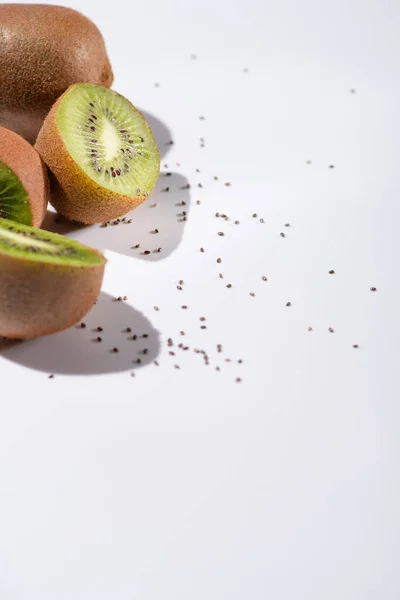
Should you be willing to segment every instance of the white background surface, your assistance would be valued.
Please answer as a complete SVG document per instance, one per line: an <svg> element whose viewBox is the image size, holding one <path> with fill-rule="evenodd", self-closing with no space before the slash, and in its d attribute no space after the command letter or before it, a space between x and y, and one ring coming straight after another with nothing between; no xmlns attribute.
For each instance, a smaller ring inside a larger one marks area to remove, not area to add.
<svg viewBox="0 0 400 600"><path fill-rule="evenodd" d="M1 600L366 600L400 598L399 477L399 287L397 271L399 202L400 6L395 0L281 1L122 2L69 2L95 20L104 35L115 74L114 88L150 115L171 178L160 178L159 190L170 184L170 193L158 192L132 215L132 225L69 231L69 235L105 250L109 262L100 302L85 320L88 326L20 345L2 345L0 363L0 592ZM142 347L150 348L147 363L131 376L133 361ZM129 342L123 328L151 335L147 341ZM188 221L178 222L179 201L187 202ZM92 343L97 325L104 327L103 344ZM194 347L207 350L211 365L206 366ZM145 257L139 252L160 246L163 252ZM215 218L215 211L229 214L229 223ZM207 329L201 331L199 317L206 316ZM175 347L181 342L191 346L186 352ZM167 338L173 337L175 348L167 348ZM112 301L127 294L128 302ZM190 181L191 190L178 189ZM183 292L175 287L184 279Z"/></svg>

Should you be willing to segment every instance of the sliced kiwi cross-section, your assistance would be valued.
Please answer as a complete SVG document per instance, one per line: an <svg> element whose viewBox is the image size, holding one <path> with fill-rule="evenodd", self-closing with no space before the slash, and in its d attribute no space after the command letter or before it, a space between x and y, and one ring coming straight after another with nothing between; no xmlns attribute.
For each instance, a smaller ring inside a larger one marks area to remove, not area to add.
<svg viewBox="0 0 400 600"><path fill-rule="evenodd" d="M105 87L93 84L77 84L70 87L55 104L46 118L35 145L52 172L52 203L58 211L68 218L85 223L102 222L121 216L145 200L151 193L158 178L160 165L159 152L150 128L141 113L124 97Z"/></svg>
<svg viewBox="0 0 400 600"><path fill-rule="evenodd" d="M106 261L101 253L78 242L53 233L16 223L0 218L0 336L23 339L37 337L65 329L78 322L90 309L99 295Z"/></svg>
<svg viewBox="0 0 400 600"><path fill-rule="evenodd" d="M12 170L4 163L0 160L0 216L21 223L28 225L32 225L32 214L27 193L21 182Z"/></svg>
<svg viewBox="0 0 400 600"><path fill-rule="evenodd" d="M41 226L45 215L48 201L49 185L46 169L37 151L24 139L10 130L0 127L0 216L27 225Z"/></svg>

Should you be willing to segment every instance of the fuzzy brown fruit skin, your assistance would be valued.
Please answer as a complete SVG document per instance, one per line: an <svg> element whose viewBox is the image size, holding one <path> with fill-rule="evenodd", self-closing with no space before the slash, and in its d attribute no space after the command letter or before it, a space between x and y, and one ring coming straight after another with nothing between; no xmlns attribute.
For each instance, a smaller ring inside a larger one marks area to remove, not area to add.
<svg viewBox="0 0 400 600"><path fill-rule="evenodd" d="M7 165L19 179L28 195L32 216L32 226L36 227L40 227L46 214L47 205L49 200L50 190L49 182L46 168L38 152L24 139L13 131L0 127L0 161Z"/></svg>
<svg viewBox="0 0 400 600"><path fill-rule="evenodd" d="M37 138L35 147L50 170L51 194L50 202L58 212L70 220L87 224L102 223L123 216L146 200L149 196L129 196L118 193L101 186L87 175L71 157L62 138L56 122L56 116L58 108L64 96L70 90L66 91L53 106L45 120ZM148 189L149 195L154 190Z"/></svg>
<svg viewBox="0 0 400 600"><path fill-rule="evenodd" d="M12 257L0 251L0 336L12 339L30 339L64 330L80 321L93 306L100 292L105 265L99 265L82 267L58 265Z"/></svg>
<svg viewBox="0 0 400 600"><path fill-rule="evenodd" d="M55 101L71 84L80 82L97 83L110 88L113 81L113 75L102 35L92 21L73 9L43 4L0 4L0 124L15 131L33 144L46 115Z"/></svg>

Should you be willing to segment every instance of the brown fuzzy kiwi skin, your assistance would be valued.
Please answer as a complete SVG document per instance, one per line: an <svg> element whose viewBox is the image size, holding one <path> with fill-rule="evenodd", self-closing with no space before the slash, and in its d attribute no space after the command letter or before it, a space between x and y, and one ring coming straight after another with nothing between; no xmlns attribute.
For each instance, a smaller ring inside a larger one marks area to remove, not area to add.
<svg viewBox="0 0 400 600"><path fill-rule="evenodd" d="M35 227L40 227L46 214L47 205L49 200L50 189L46 166L44 164L38 152L24 139L13 131L0 127L0 161L7 165L19 179L21 183L28 195L32 216L32 225Z"/></svg>
<svg viewBox="0 0 400 600"><path fill-rule="evenodd" d="M93 22L79 12L69 8L40 4L0 4L0 63L1 67L0 104L0 125L16 131L33 144L44 119L54 102L71 84L81 82L96 83L111 87L113 80L113 75L102 35Z"/></svg>
<svg viewBox="0 0 400 600"><path fill-rule="evenodd" d="M86 224L102 223L123 216L146 200L154 188L147 190L149 194L145 196L129 196L113 191L101 186L87 175L71 157L65 145L57 125L56 116L58 108L65 94L69 93L69 88L56 102L47 116L39 133L35 147L50 170L51 192L51 197L50 201L56 210L68 219ZM149 134L153 135L150 129Z"/></svg>
<svg viewBox="0 0 400 600"><path fill-rule="evenodd" d="M0 251L0 336L12 339L30 339L64 330L79 322L93 306L100 292L106 260L104 258L104 264L78 267L74 266L50 264L34 260L13 257Z"/></svg>

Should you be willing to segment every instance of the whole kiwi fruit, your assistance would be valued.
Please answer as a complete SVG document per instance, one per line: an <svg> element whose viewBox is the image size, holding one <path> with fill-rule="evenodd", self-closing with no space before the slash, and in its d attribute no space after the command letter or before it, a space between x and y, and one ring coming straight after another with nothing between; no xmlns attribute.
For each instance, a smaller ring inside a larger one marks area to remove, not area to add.
<svg viewBox="0 0 400 600"><path fill-rule="evenodd" d="M69 219L87 224L109 221L125 214L147 199L153 190L160 171L160 154L151 130L143 116L126 98L104 86L80 83L70 86L51 108L38 135L35 147L49 168L51 189L51 202L57 211Z"/></svg>
<svg viewBox="0 0 400 600"><path fill-rule="evenodd" d="M0 218L0 336L15 339L29 339L63 330L77 323L92 307L100 292L106 260L101 253L78 242L59 235Z"/></svg>
<svg viewBox="0 0 400 600"><path fill-rule="evenodd" d="M108 87L113 83L113 75L102 35L93 22L77 11L65 7L42 4L0 4L0 124L18 133L33 144L46 115L57 98L73 83L82 82L98 83Z"/></svg>
<svg viewBox="0 0 400 600"><path fill-rule="evenodd" d="M0 127L0 217L7 218L22 224L40 227L45 216L49 197L49 185L47 170L38 153L27 141L13 131Z"/></svg>

